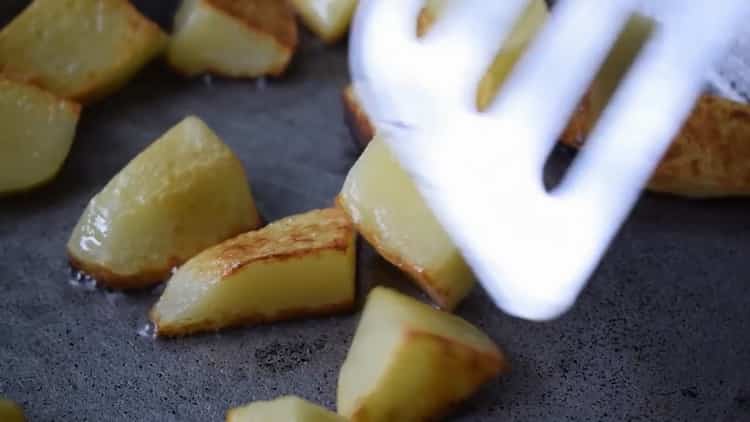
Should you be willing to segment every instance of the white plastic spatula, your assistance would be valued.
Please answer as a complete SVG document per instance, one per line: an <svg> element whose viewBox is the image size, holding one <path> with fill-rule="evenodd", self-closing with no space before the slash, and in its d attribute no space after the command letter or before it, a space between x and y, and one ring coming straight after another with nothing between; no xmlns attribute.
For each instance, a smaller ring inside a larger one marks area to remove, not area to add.
<svg viewBox="0 0 750 422"><path fill-rule="evenodd" d="M355 88L365 108L428 203L498 306L512 315L539 320L557 317L572 305L696 100L711 65L727 49L735 29L749 17L749 0L682 0L675 3L679 9L660 23L611 100L586 145L559 186L548 193L542 183L542 168L557 138L638 2L634 0L559 0L547 22L487 113L475 111L476 86L527 2L523 0L456 0L448 2L444 15L424 38L416 39L415 22L425 0L360 0L351 38L350 62Z"/></svg>

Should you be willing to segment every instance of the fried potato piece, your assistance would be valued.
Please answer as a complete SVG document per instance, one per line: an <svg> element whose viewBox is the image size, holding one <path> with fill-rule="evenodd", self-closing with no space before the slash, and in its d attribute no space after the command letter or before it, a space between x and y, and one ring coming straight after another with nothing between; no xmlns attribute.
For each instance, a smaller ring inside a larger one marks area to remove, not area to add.
<svg viewBox="0 0 750 422"><path fill-rule="evenodd" d="M387 260L405 272L442 308L452 310L473 288L475 281L473 274L448 236L425 203L411 180L393 156L384 141L376 136L349 172L337 202L349 215L360 233Z"/></svg>
<svg viewBox="0 0 750 422"><path fill-rule="evenodd" d="M80 105L63 99L33 86L0 78L0 125L3 131L0 141L0 195L13 192L31 189L52 179L57 174L68 154L73 141L80 113Z"/></svg>
<svg viewBox="0 0 750 422"><path fill-rule="evenodd" d="M298 33L293 11L286 1L272 0L183 0L175 18L175 29L167 51L167 59L176 70L188 76L204 73L213 73L229 77L250 78L268 75L279 76L285 71L298 44Z"/></svg>
<svg viewBox="0 0 750 422"><path fill-rule="evenodd" d="M166 133L137 156L111 180L89 203L74 230L67 246L70 260L73 266L86 272L108 287L128 289L146 287L167 279L172 268L181 264L205 248L243 232L259 227L261 223L242 164L230 149L197 117L188 117Z"/></svg>
<svg viewBox="0 0 750 422"><path fill-rule="evenodd" d="M292 3L306 26L326 43L333 43L343 38L346 34L351 22L353 14L357 5L357 0L291 0Z"/></svg>
<svg viewBox="0 0 750 422"><path fill-rule="evenodd" d="M7 422L24 422L25 420L22 409L15 403L11 401L6 399L0 398L0 421Z"/></svg>
<svg viewBox="0 0 750 422"><path fill-rule="evenodd" d="M434 420L474 393L481 385L509 369L509 365L501 351L484 333L461 318L436 309L389 289L378 287L370 293L351 347L339 374L337 412L353 422L414 422Z"/></svg>
<svg viewBox="0 0 750 422"><path fill-rule="evenodd" d="M353 224L342 210L335 208L314 211L294 216L275 222L260 230L243 234L206 250L189 261L174 274L161 297L150 313L159 336L175 336L239 325L268 322L310 316L326 315L351 310L354 305L355 283L355 234Z"/></svg>
<svg viewBox="0 0 750 422"><path fill-rule="evenodd" d="M27 8L0 32L0 72L13 79L35 84L60 96L82 102L90 102L110 94L122 86L144 65L161 52L166 44L166 36L157 25L145 18L126 0L34 0Z"/></svg>
<svg viewBox="0 0 750 422"><path fill-rule="evenodd" d="M294 396L287 396L270 401L262 401L256 402L240 407L232 409L227 413L226 422L346 422L346 419L321 407Z"/></svg>
<svg viewBox="0 0 750 422"><path fill-rule="evenodd" d="M694 198L706 198L740 196L750 195L750 106L711 95L703 95L649 181L648 189L655 192L667 193ZM564 144L577 148L581 146L596 120L588 104L583 104L570 125L561 138Z"/></svg>
<svg viewBox="0 0 750 422"><path fill-rule="evenodd" d="M750 194L750 105L735 102L712 95L702 95L700 99L653 175L648 185L648 190L695 198L742 196ZM653 20L636 14L630 21L592 84L590 94L585 98L561 138L562 143L577 148L582 145L595 124L624 74L654 27Z"/></svg>

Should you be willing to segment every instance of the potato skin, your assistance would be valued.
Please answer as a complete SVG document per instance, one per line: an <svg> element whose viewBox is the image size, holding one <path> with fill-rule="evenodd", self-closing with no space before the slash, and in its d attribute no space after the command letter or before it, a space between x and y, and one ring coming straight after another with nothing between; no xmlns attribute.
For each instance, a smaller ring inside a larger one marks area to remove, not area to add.
<svg viewBox="0 0 750 422"><path fill-rule="evenodd" d="M700 97L694 109L654 173L648 185L648 189L655 192L667 193L694 198L701 198L743 196L750 194L750 106L732 101L714 95L707 94ZM581 147L595 123L595 118L590 102L590 98L585 98L561 138L563 144L576 148Z"/></svg>

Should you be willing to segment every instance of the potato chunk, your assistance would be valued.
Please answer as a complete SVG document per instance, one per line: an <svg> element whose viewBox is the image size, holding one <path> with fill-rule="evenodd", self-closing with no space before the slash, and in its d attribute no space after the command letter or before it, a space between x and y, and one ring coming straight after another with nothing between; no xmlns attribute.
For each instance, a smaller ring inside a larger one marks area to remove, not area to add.
<svg viewBox="0 0 750 422"><path fill-rule="evenodd" d="M286 70L298 42L298 33L293 11L286 1L272 0L184 0L175 18L175 30L167 52L168 61L174 68L188 76L209 72L231 77L257 77L265 75L279 76Z"/></svg>
<svg viewBox="0 0 750 422"><path fill-rule="evenodd" d="M146 63L161 52L166 43L166 36L157 25L145 18L126 0L34 0L24 11L0 32L0 72L10 77L38 85L60 96L84 102L92 101L112 93L126 82Z"/></svg>
<svg viewBox="0 0 750 422"><path fill-rule="evenodd" d="M352 17L357 5L357 0L292 0L292 3L306 25L319 37L324 41L328 43L333 43L343 38L346 34L352 19Z"/></svg>
<svg viewBox="0 0 750 422"><path fill-rule="evenodd" d="M0 137L0 194L29 189L49 181L57 174L69 152L75 133L80 111L78 104L59 98L36 87L0 78L0 127L4 133Z"/></svg>
<svg viewBox="0 0 750 422"><path fill-rule="evenodd" d="M226 422L347 422L344 418L319 406L313 404L294 396L287 396L270 401L262 401L251 403L245 406L232 409L227 413Z"/></svg>
<svg viewBox="0 0 750 422"><path fill-rule="evenodd" d="M671 146L655 170L647 186L648 190L693 198L708 198L742 196L750 195L750 105L733 101L705 93L700 97L691 113L675 137ZM650 18L636 14L629 21L592 84L590 94L586 97L561 138L563 143L576 148L582 146L599 118L629 66L636 59L641 47L654 30L656 23Z"/></svg>
<svg viewBox="0 0 750 422"><path fill-rule="evenodd" d="M75 228L68 244L69 257L74 266L87 272L107 286L117 288L136 288L145 287L166 279L173 267L179 265L207 247L259 226L260 222L242 164L230 149L198 118L188 117L165 134L137 156L122 170L91 200Z"/></svg>
<svg viewBox="0 0 750 422"><path fill-rule="evenodd" d="M22 422L25 420L22 409L18 405L11 401L0 397L0 421L5 422Z"/></svg>
<svg viewBox="0 0 750 422"><path fill-rule="evenodd" d="M353 307L355 290L355 233L352 223L341 209L326 209L313 211L280 220L260 230L243 234L206 250L189 261L174 274L151 313L158 335L173 336L246 324L268 322L306 316L324 315L349 310Z"/></svg>
<svg viewBox="0 0 750 422"><path fill-rule="evenodd" d="M475 279L456 248L423 200L417 189L393 156L383 140L376 136L350 171L337 201L350 216L359 231L383 257L410 275L425 292L442 308L451 310L464 298L475 284Z"/></svg>
<svg viewBox="0 0 750 422"><path fill-rule="evenodd" d="M510 368L504 356L490 339L478 329L459 317L435 309L392 290L380 287L370 293L350 350L340 372L338 384L338 412L353 422L418 422L436 419L455 405L470 396L484 383Z"/></svg>

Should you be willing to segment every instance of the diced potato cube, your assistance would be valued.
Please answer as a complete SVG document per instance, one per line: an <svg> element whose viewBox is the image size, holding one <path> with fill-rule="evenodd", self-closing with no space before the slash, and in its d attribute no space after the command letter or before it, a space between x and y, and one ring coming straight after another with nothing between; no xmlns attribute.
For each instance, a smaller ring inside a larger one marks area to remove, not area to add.
<svg viewBox="0 0 750 422"><path fill-rule="evenodd" d="M189 76L208 72L230 77L257 77L265 75L279 76L285 71L290 62L298 42L298 33L293 11L286 1L272 0L183 0L175 19L175 30L167 52L167 59L173 67L182 73Z"/></svg>
<svg viewBox="0 0 750 422"><path fill-rule="evenodd" d="M5 422L24 422L25 420L22 409L15 403L11 401L6 399L0 398L0 421Z"/></svg>
<svg viewBox="0 0 750 422"><path fill-rule="evenodd" d="M68 154L74 138L80 111L80 105L57 97L36 87L0 78L0 123L3 133L0 139L0 194L30 189L51 180L58 172Z"/></svg>
<svg viewBox="0 0 750 422"><path fill-rule="evenodd" d="M26 9L0 32L0 72L9 77L38 85L60 96L84 102L96 100L113 92L123 85L145 64L161 52L166 44L166 36L157 25L145 18L126 0L34 0Z"/></svg>
<svg viewBox="0 0 750 422"><path fill-rule="evenodd" d="M276 321L308 316L324 315L351 310L354 304L355 284L355 232L351 222L342 210L336 208L314 211L286 218L271 224L263 229L243 234L206 250L189 261L174 274L150 315L159 336L174 336L238 325Z"/></svg>
<svg viewBox="0 0 750 422"><path fill-rule="evenodd" d="M327 43L333 43L339 40L345 36L350 24L358 2L357 0L292 0L292 3L307 26L318 36Z"/></svg>
<svg viewBox="0 0 750 422"><path fill-rule="evenodd" d="M139 288L148 286L168 278L172 268L181 264L202 250L238 234L261 226L260 221L242 164L230 149L198 118L188 117L166 133L137 156L122 170L91 200L75 228L68 244L68 252L72 265L90 274L103 284L115 288Z"/></svg>
<svg viewBox="0 0 750 422"><path fill-rule="evenodd" d="M485 334L461 318L436 309L389 289L378 287L370 293L350 350L340 372L338 384L338 412L353 422L416 422L434 420L471 395L483 384L510 368L504 355Z"/></svg>
<svg viewBox="0 0 750 422"><path fill-rule="evenodd" d="M263 401L251 403L245 406L232 409L227 413L226 422L347 422L344 418L319 406L313 404L294 396L287 396L270 401Z"/></svg>
<svg viewBox="0 0 750 422"><path fill-rule="evenodd" d="M451 310L464 298L475 284L475 279L459 252L423 200L416 187L391 153L384 141L376 136L349 172L338 199L339 204L349 214L358 230L383 257L410 275L419 285L442 308Z"/></svg>

